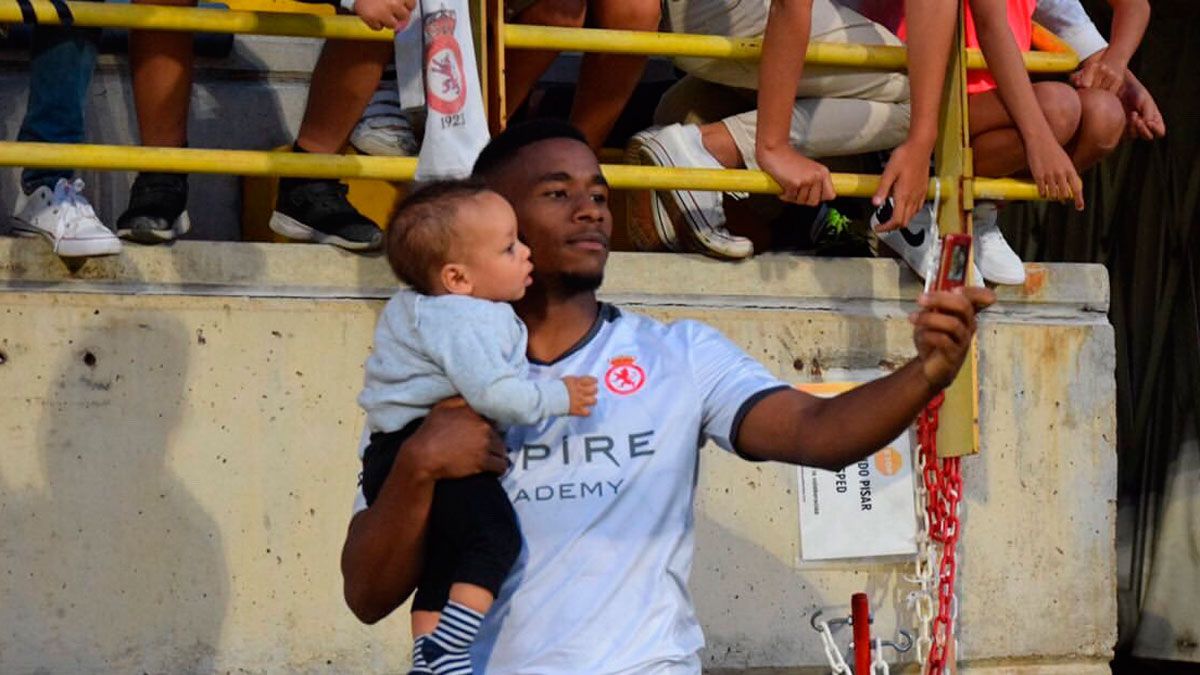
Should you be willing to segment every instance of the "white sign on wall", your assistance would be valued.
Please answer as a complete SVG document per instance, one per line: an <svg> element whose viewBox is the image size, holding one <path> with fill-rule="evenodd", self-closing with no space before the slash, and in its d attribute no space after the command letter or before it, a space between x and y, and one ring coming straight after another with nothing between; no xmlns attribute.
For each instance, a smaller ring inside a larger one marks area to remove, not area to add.
<svg viewBox="0 0 1200 675"><path fill-rule="evenodd" d="M803 560L822 560L916 554L916 519L914 509L913 456L910 432L906 432L886 447L869 457L838 472L806 467L799 467L799 483L801 554ZM829 396L853 387L854 383L823 383L817 386L801 385L801 389L817 395Z"/></svg>

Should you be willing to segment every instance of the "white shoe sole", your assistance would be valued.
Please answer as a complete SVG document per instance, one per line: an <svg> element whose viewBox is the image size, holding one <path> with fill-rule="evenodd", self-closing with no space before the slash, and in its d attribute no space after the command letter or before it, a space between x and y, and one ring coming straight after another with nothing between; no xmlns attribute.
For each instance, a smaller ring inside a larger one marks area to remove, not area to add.
<svg viewBox="0 0 1200 675"><path fill-rule="evenodd" d="M82 240L78 239L63 239L58 242L58 247L55 252L59 257L72 258L96 257L120 254L121 248L121 242L115 236L111 238ZM13 216L12 223L12 229L15 234L24 237L39 237L45 239L53 248L55 244L53 235Z"/></svg>
<svg viewBox="0 0 1200 675"><path fill-rule="evenodd" d="M144 244L158 244L171 242L190 231L190 217L185 209L169 228L163 229L136 229L126 228L117 230L117 236L123 239Z"/></svg>
<svg viewBox="0 0 1200 675"><path fill-rule="evenodd" d="M982 277L991 283L1002 285L1023 285L1026 280L1026 275L1023 266L1019 275L1014 274L1008 275L1002 273L998 274L993 270L984 271L981 266L979 270Z"/></svg>
<svg viewBox="0 0 1200 675"><path fill-rule="evenodd" d="M664 205L661 191L637 191L627 202L627 221L630 237L637 248L643 251L680 251L679 238L672 216ZM659 166L645 149L642 138L636 137L631 140L626 155L626 163L636 165Z"/></svg>
<svg viewBox="0 0 1200 675"><path fill-rule="evenodd" d="M753 245L749 239L732 235L723 235L717 230L724 229L724 225L714 225L704 218L698 204L693 203L689 191L656 191L658 203L651 206L654 217L655 229L664 243L669 239L673 240L673 250L678 250L680 240L686 241L692 250L712 256L736 260L753 256ZM637 135L631 141L628 154L633 164L675 167L676 163L671 158L665 147L650 135ZM704 222L696 223L687 216L688 212Z"/></svg>
<svg viewBox="0 0 1200 675"><path fill-rule="evenodd" d="M284 237L294 241L308 242L333 245L350 251L369 251L378 248L381 242L353 242L336 235L325 233L308 226L293 218L278 211L274 211L268 225L272 231Z"/></svg>

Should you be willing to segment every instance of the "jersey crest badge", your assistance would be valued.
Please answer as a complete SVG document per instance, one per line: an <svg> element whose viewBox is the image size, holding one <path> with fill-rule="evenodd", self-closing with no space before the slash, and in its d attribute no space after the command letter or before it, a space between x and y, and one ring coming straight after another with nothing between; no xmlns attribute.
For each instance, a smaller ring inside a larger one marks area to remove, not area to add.
<svg viewBox="0 0 1200 675"><path fill-rule="evenodd" d="M427 16L424 21L426 75L425 79L428 106L442 115L452 115L461 112L466 101L467 89L465 82L461 49L455 37L457 18L454 10L442 9Z"/></svg>
<svg viewBox="0 0 1200 675"><path fill-rule="evenodd" d="M630 395L640 390L646 382L646 373L636 362L636 358L632 356L619 356L610 360L610 366L604 377L604 383L608 390L616 395L625 396Z"/></svg>

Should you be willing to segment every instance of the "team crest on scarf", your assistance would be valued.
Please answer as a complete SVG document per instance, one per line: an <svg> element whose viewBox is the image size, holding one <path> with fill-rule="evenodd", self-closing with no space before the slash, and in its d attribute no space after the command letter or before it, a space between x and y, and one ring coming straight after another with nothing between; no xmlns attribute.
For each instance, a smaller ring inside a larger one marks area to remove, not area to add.
<svg viewBox="0 0 1200 675"><path fill-rule="evenodd" d="M426 81L427 104L430 108L444 115L453 115L461 112L466 101L467 91L464 74L461 49L454 35L457 23L456 11L443 8L428 15L424 21Z"/></svg>
<svg viewBox="0 0 1200 675"><path fill-rule="evenodd" d="M636 358L632 356L619 356L610 360L610 366L604 377L604 384L610 392L623 396L632 394L640 390L646 382L646 373L636 362Z"/></svg>

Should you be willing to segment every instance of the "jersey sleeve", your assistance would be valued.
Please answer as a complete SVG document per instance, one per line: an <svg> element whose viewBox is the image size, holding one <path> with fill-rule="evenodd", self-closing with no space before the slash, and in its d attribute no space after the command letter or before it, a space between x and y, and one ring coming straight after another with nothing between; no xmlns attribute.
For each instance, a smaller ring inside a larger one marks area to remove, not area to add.
<svg viewBox="0 0 1200 675"><path fill-rule="evenodd" d="M741 422L753 406L766 395L790 387L714 328L697 322L684 322L688 341L690 364L702 407L702 435L728 451L736 451L735 442Z"/></svg>
<svg viewBox="0 0 1200 675"><path fill-rule="evenodd" d="M440 368L452 385L476 412L503 425L530 425L552 416L566 415L569 411L569 396L563 380L534 381L527 379L524 354L519 341L520 331L512 330L517 318L506 304L462 301L430 303L422 309L419 323L422 341L428 355Z"/></svg>

